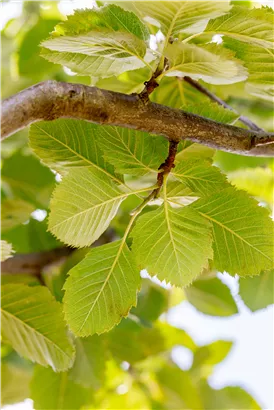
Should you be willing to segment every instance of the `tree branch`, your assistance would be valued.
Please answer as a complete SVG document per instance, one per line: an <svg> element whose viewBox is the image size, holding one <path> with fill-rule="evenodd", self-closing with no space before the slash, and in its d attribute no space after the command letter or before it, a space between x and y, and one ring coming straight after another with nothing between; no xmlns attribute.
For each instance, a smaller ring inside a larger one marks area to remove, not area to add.
<svg viewBox="0 0 274 410"><path fill-rule="evenodd" d="M44 267L55 263L69 256L74 250L73 248L65 247L61 247L52 250L26 254L16 254L1 263L1 274L24 274L39 275Z"/></svg>
<svg viewBox="0 0 274 410"><path fill-rule="evenodd" d="M266 156L274 156L274 133L267 133L256 131L252 131L229 125L223 124L180 110L153 103L144 101L136 94L126 95L83 85L51 81L46 81L26 89L2 102L2 122L1 126L2 138L6 137L34 122L42 120L50 121L59 118L70 118L86 120L92 122L107 125L113 125L140 130L164 136L171 141L178 141L182 139L186 139L206 145L212 148L245 155Z"/></svg>
<svg viewBox="0 0 274 410"><path fill-rule="evenodd" d="M210 98L213 101L217 103L227 109L236 113L237 115L237 111L232 107L224 101L204 87L198 82L187 76L186 76L182 78L192 86L203 94ZM248 118L242 115L239 116L239 121L240 121L247 126L252 130L259 131L265 131L259 127Z"/></svg>

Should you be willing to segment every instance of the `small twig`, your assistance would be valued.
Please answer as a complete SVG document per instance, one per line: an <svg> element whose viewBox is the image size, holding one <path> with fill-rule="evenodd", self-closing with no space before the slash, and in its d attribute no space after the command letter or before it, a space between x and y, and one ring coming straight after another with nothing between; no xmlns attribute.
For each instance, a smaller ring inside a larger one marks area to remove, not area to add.
<svg viewBox="0 0 274 410"><path fill-rule="evenodd" d="M157 81L157 77L165 71L167 62L167 59L165 58L163 67L161 69L160 64L159 64L155 71L149 80L144 82L145 87L144 87L143 91L139 94L139 96L144 102L149 101L149 96L159 85L159 83Z"/></svg>
<svg viewBox="0 0 274 410"><path fill-rule="evenodd" d="M154 190L155 194L154 197L157 198L163 185L164 179L171 171L175 166L174 164L175 158L177 151L178 146L178 142L174 141L170 141L169 144L169 152L167 157L164 163L161 164L158 169L159 171L157 177L157 183L158 187Z"/></svg>
<svg viewBox="0 0 274 410"><path fill-rule="evenodd" d="M225 108L238 114L236 110L220 98L210 91L204 87L198 82L187 76L183 77L184 80L185 81L199 91L208 97L213 101L217 103ZM259 127L248 118L242 115L239 116L239 121L240 121L244 124L249 127L249 129L257 131L264 131L263 129Z"/></svg>

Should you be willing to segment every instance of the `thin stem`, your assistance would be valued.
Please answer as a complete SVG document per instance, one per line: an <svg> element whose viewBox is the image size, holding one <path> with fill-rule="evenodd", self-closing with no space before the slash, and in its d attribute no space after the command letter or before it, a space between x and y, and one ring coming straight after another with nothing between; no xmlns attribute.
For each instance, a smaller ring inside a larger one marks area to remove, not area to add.
<svg viewBox="0 0 274 410"><path fill-rule="evenodd" d="M220 98L207 89L198 82L187 76L183 77L184 81L191 85L193 87L200 92L205 95L213 101L217 103L227 109L236 113L237 115L237 111L232 107ZM239 121L248 126L251 130L260 131L264 131L263 129L259 127L249 119L246 117L242 115L239 116Z"/></svg>

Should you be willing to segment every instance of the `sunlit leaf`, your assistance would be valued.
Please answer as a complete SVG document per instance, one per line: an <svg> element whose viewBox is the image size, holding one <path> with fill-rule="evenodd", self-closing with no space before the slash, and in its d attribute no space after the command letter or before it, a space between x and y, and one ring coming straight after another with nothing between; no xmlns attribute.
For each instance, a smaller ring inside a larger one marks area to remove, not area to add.
<svg viewBox="0 0 274 410"><path fill-rule="evenodd" d="M162 75L173 76L189 76L197 80L201 79L210 84L229 84L242 81L247 78L247 72L246 70L239 60L235 59L232 52L215 44L209 44L202 47L199 47L193 44L185 44L176 42L172 44L169 44L165 51L165 57L167 57L169 61L169 69Z"/></svg>
<svg viewBox="0 0 274 410"><path fill-rule="evenodd" d="M41 55L50 61L67 66L74 71L80 74L86 74L102 78L120 74L126 71L140 68L149 64L144 60L151 61L154 59L151 51L146 57L147 50L146 41L148 38L148 31L146 27L138 18L134 13L126 11L119 7L114 5L109 5L102 8L89 10L77 11L71 18L57 26L56 30L53 34L51 38L42 42L43 49Z"/></svg>
<svg viewBox="0 0 274 410"><path fill-rule="evenodd" d="M3 261L7 259L12 256L13 252L12 245L4 240L1 240L1 261Z"/></svg>
<svg viewBox="0 0 274 410"><path fill-rule="evenodd" d="M124 174L143 175L149 172L156 172L166 157L168 144L167 140L162 137L153 136L147 133L118 127L101 127L98 131L98 139L99 145L104 152L104 158L114 166L117 172Z"/></svg>
<svg viewBox="0 0 274 410"><path fill-rule="evenodd" d="M272 48L274 40L273 23L273 11L270 7L256 8L248 10L244 7L238 6L234 6L230 12L223 16L210 20L204 32L206 32L222 34L241 41L267 48Z"/></svg>
<svg viewBox="0 0 274 410"><path fill-rule="evenodd" d="M126 244L121 241L115 241L115 242L92 249L80 263L70 270L69 275L64 287L66 291L64 299L65 307L65 316L70 328L76 335L83 336L91 335L95 333L99 334L109 330L118 323L123 317L128 315L130 308L136 304L137 298L137 290L139 289L141 279L133 258Z"/></svg>
<svg viewBox="0 0 274 410"><path fill-rule="evenodd" d="M160 280L164 280L178 286L184 286L190 284L201 272L204 267L207 267L208 259L212 257L210 224L206 223L205 219L201 218L198 213L187 207L180 209L174 209L167 202L158 209L145 214L139 218L131 234L133 241L132 249L140 268L146 269L151 276L156 275Z"/></svg>
<svg viewBox="0 0 274 410"><path fill-rule="evenodd" d="M110 178L99 170L83 169L71 169L67 176L63 178L62 182L55 190L51 202L51 212L49 216L49 229L57 238L70 245L81 247L91 245L106 230L117 211L122 201L133 192L126 193L119 190L117 186L113 184ZM149 189L145 188L134 192L144 192Z"/></svg>
<svg viewBox="0 0 274 410"><path fill-rule="evenodd" d="M226 177L222 174L218 168L213 166L206 161L198 160L187 160L183 159L183 160L176 164L175 168L173 169L172 174L185 186L190 189L193 194L199 196L206 196L214 192L218 192L227 187Z"/></svg>
<svg viewBox="0 0 274 410"><path fill-rule="evenodd" d="M228 188L205 199L201 199L189 205L199 212L206 220L211 221L213 228L213 239L214 259L215 267L221 271L226 271L232 274L238 274L244 276L258 275L264 269L271 269L273 265L273 224L266 209L259 207L256 201L250 198L242 191L238 191L233 188Z"/></svg>
<svg viewBox="0 0 274 410"><path fill-rule="evenodd" d="M65 370L72 366L74 355L74 349L67 335L61 311L61 307L54 299L47 288L43 287L30 287L23 285L10 284L2 286L2 300L1 304L2 318L2 333L4 340L11 344L14 349L21 355L44 366L50 366L56 371Z"/></svg>

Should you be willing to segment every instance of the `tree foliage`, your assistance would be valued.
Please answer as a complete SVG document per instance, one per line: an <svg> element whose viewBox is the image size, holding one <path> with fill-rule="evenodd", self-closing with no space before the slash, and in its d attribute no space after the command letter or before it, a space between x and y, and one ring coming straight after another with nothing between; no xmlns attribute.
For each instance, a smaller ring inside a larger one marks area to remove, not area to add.
<svg viewBox="0 0 274 410"><path fill-rule="evenodd" d="M261 408L250 395L238 386L214 390L207 380L216 365L228 355L233 343L221 340L199 347L185 331L169 325L161 315L185 300L207 315L225 317L238 314L238 307L228 287L216 276L217 271L239 277L239 295L252 312L273 303L273 225L269 214L273 211L273 161L268 158L243 157L214 150L185 140L173 145L163 137L127 128L99 125L67 118L53 121L36 122L29 128L29 146L24 130L5 140L2 151L2 227L1 258L4 262L2 272L2 404L14 403L31 396L35 409L119 408L254 409ZM25 2L21 16L10 21L3 30L2 95L6 97L38 81L49 79L69 81L73 73L73 81L127 94L138 92L145 105L147 99L226 124L240 124L242 112L260 126L272 131L273 63L273 10L267 7L255 8L222 2L99 2L93 9L76 10L64 20L54 3L48 10L38 2ZM69 256L54 263L45 263L36 278L28 269L10 272L9 263L19 257L36 252L40 254L70 248ZM180 344L194 354L190 370L181 370L171 358L171 350ZM186 75L232 105L233 111L221 106L183 79ZM155 277L171 287L166 289L150 280ZM144 269L151 279L142 279Z"/></svg>

